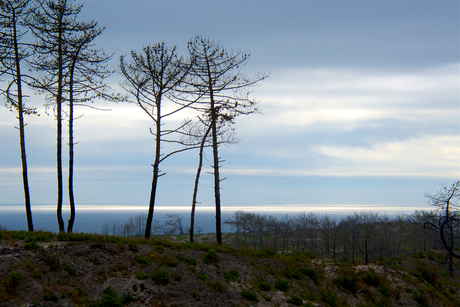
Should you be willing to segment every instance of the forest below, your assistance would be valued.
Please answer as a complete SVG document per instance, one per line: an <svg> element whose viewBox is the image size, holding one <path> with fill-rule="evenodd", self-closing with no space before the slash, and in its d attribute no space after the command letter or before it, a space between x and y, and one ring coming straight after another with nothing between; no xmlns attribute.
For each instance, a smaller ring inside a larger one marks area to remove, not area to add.
<svg viewBox="0 0 460 307"><path fill-rule="evenodd" d="M126 306L297 306L329 306L333 307L348 306L370 307L385 306L458 306L460 302L459 263L455 259L452 278L448 271L448 253L441 250L412 251L405 246L410 239L401 240L400 255L383 256L371 263L365 264L361 253L362 247L356 250L355 264L349 259L333 260L295 249L303 243L297 240L297 231L292 232L283 251L276 252L269 246L270 236L264 235L264 247L236 246L225 243L221 244L199 243L212 241L212 236L206 234L198 235L192 244L182 235L155 236L148 240L142 237L125 237L79 233L63 233L15 231L0 230L0 306ZM393 230L406 230L409 238L411 230L408 223L394 220L394 224L374 224L374 228L381 231L386 227ZM324 240L321 234L325 230L317 229L316 244L317 253L324 253ZM224 241L238 243L237 234L224 234ZM424 238L416 233L414 243L420 245ZM244 235L240 234L240 244L244 244ZM246 236L251 238L256 234L248 232ZM358 235L355 240L363 240ZM382 234L377 240L385 238Z"/></svg>
<svg viewBox="0 0 460 307"><path fill-rule="evenodd" d="M417 211L410 215L402 214L391 216L374 212L356 212L337 221L329 216L303 212L295 215L285 215L281 218L271 215L267 215L249 212L236 211L231 218L225 220L224 224L231 227L232 232L224 234L223 241L227 244L240 247L247 247L255 249L269 249L283 254L293 252L308 253L346 263L366 263L393 259L413 253L422 252L429 250L444 250L438 231L424 226L425 222L426 212ZM160 238L164 237L173 239L178 242L189 240L189 229L185 224L182 217L176 214L170 214L163 223L154 219L151 233ZM146 214L140 214L130 218L126 223L116 222L111 223L107 222L102 225L100 234L127 237L135 237L142 236L145 228ZM199 227L194 237L200 242L215 243L215 234L208 234L203 237ZM455 241L454 249L459 249L459 244Z"/></svg>

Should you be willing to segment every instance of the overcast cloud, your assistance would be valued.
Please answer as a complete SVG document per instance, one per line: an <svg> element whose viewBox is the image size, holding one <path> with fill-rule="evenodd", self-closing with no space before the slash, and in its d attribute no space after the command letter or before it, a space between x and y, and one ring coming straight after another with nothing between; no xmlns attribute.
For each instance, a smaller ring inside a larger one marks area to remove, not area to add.
<svg viewBox="0 0 460 307"><path fill-rule="evenodd" d="M185 52L186 41L195 33L210 36L226 47L251 51L252 56L244 70L249 77L258 71L270 73L270 77L253 91L264 114L238 118L236 126L241 142L230 147L222 147L223 175L229 178L223 182L223 205L300 205L301 210L310 210L309 204L352 204L376 209L426 206L423 195L460 179L460 79L459 39L460 10L458 1L177 1L127 1L87 0L80 18L97 20L107 28L96 44L115 53L112 65L114 69L121 54L164 40L167 45L178 45L179 52ZM148 129L153 124L136 105L95 102L98 106L112 109L104 112L90 109L78 109L84 116L76 121L75 133L77 138L75 192L77 204L101 204L148 205L153 157L153 138ZM29 118L26 133L32 203L54 203L56 195L55 154L55 122L52 115L43 114L41 96L31 96L28 102L41 109L42 116ZM18 138L15 114L2 107L0 111L1 146L0 159L0 205L23 202ZM187 205L190 201L197 160L197 152L190 152L167 159L161 168L168 174L160 179L158 205ZM212 177L206 174L201 181L199 200L205 205L212 205ZM115 74L109 81L117 87L121 76ZM183 120L184 114L167 123L173 125Z"/></svg>

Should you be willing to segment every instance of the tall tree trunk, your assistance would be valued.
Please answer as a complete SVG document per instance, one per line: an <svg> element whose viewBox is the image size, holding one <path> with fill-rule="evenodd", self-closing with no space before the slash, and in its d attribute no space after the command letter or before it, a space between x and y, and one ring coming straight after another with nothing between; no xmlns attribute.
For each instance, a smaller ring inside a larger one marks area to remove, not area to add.
<svg viewBox="0 0 460 307"><path fill-rule="evenodd" d="M72 233L74 221L75 221L75 205L73 187L73 181L74 159L74 142L73 129L74 111L73 88L74 69L76 61L78 54L78 50L73 60L70 76L69 89L69 151L69 163L68 186L69 197L70 213L70 217L68 221L67 229L67 233Z"/></svg>
<svg viewBox="0 0 460 307"><path fill-rule="evenodd" d="M62 103L63 71L63 67L62 34L62 26L63 12L61 12L60 20L59 24L58 43L58 84L58 88L56 100L56 107L57 129L57 176L58 191L57 204L57 219L59 228L59 232L65 232L64 223L62 216L63 190L62 158Z"/></svg>
<svg viewBox="0 0 460 307"><path fill-rule="evenodd" d="M153 176L152 181L148 215L146 223L145 236L146 239L150 239L151 229L153 217L157 186L159 174L159 168L161 153L160 151L161 149L161 95L160 93L156 99L157 118L156 123L155 147L156 145L155 152L155 161L153 165Z"/></svg>
<svg viewBox="0 0 460 307"><path fill-rule="evenodd" d="M221 223L221 210L220 187L219 162L218 150L217 127L217 112L214 99L213 90L213 86L211 72L209 62L207 62L208 79L210 99L211 117L212 138L213 158L214 180L215 208L216 206L216 240L218 244L222 244Z"/></svg>
<svg viewBox="0 0 460 307"><path fill-rule="evenodd" d="M193 242L194 228L195 211L197 195L199 182L203 161L203 157L204 145L208 136L212 126L210 125L206 131L204 136L203 137L200 145L199 156L199 164L197 170L194 187L192 203L191 215L190 230L190 242Z"/></svg>
<svg viewBox="0 0 460 307"><path fill-rule="evenodd" d="M23 189L24 187L25 206L27 219L28 231L34 231L33 223L30 200L30 195L28 181L28 176L26 155L25 140L25 129L23 103L21 74L20 71L20 61L18 44L17 39L16 18L14 9L12 9L12 14L13 22L12 20L13 30L13 40L15 56L16 72L16 76L18 112L20 143L22 169Z"/></svg>

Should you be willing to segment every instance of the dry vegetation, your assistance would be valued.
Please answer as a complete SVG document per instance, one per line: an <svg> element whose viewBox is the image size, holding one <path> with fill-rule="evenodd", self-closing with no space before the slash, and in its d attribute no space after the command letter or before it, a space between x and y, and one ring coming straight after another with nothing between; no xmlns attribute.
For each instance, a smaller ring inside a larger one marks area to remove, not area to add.
<svg viewBox="0 0 460 307"><path fill-rule="evenodd" d="M47 232L1 231L0 248L0 306L189 306L460 306L460 282L456 277L460 272L457 261L454 277L450 277L446 269L447 262L443 253L432 251L418 253L387 262L350 265L317 258L311 253L290 252L283 255L266 248L259 249L237 248L227 244L197 243L180 242L184 237L155 238L151 240L82 234L55 234ZM212 241L212 236L198 236L203 241ZM231 239L233 235L227 234L224 238Z"/></svg>

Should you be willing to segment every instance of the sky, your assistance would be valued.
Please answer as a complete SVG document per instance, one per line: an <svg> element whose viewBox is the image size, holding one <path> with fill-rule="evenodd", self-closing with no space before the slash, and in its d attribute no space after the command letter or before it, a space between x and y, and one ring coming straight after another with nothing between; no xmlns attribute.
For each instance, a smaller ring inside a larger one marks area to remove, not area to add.
<svg viewBox="0 0 460 307"><path fill-rule="evenodd" d="M430 209L424 196L460 179L460 1L196 1L86 0L80 15L81 20L96 20L106 28L95 44L108 52L115 52L109 66L117 71L119 56L162 41L169 46L176 45L179 54L186 55L187 41L196 34L211 38L226 48L250 52L251 56L243 70L247 77L266 72L270 76L252 92L264 113L238 117L235 126L240 142L220 149L222 164L222 204L224 208L295 210L303 211L347 208L359 210L395 210ZM154 149L154 140L148 129L154 124L135 104L95 101L94 105L111 111L100 111L81 107L77 111L81 116L75 123L75 197L77 205L91 205L148 206ZM32 206L56 203L55 122L53 115L45 112L42 96L31 94L27 103L38 108L42 115L27 117L26 140ZM0 206L23 203L23 196L16 115L3 106L0 110ZM189 206L199 153L191 151L165 159L160 168L167 174L159 179L157 206ZM213 177L204 172L200 183L198 200L202 206L213 206ZM106 82L120 91L121 74L115 73ZM171 127L190 115L185 112L167 123ZM211 171L211 152L207 152L205 171ZM63 154L66 168L67 154ZM66 189L64 202L68 203Z"/></svg>

